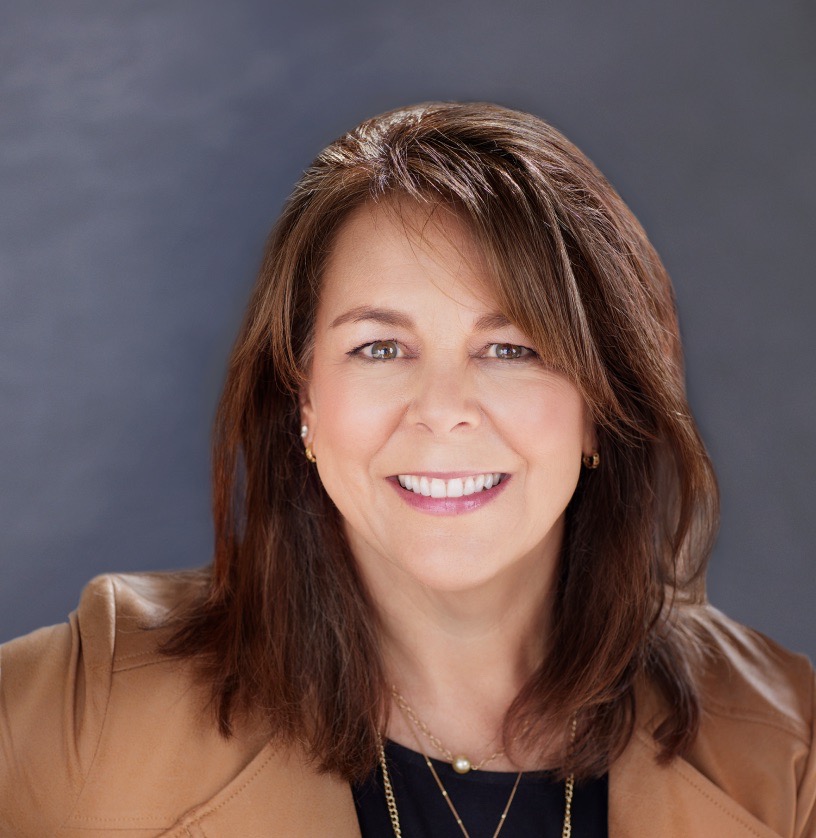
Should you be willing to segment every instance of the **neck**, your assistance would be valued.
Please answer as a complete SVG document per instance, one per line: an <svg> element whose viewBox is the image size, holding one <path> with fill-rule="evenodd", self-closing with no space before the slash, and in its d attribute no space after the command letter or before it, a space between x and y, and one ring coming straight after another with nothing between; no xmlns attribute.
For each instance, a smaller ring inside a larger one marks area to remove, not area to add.
<svg viewBox="0 0 816 838"><path fill-rule="evenodd" d="M378 563L379 572L363 576L377 606L381 623L382 651L387 676L431 732L454 754L463 753L476 763L503 747L501 728L508 707L543 659L547 646L552 606L553 580L557 563L556 556L531 556L503 576L494 578L477 588L454 592L429 589L386 563ZM393 703L387 735L410 749L418 750L417 735L428 756L443 757ZM486 770L518 770L518 764L505 757L492 760Z"/></svg>
<svg viewBox="0 0 816 838"><path fill-rule="evenodd" d="M398 684L430 699L441 700L447 694L461 694L463 688L482 695L497 687L499 693L515 695L540 662L544 653L550 613L549 588L538 591L538 596L532 597L528 586L521 584L518 590L490 591L472 591L456 594L441 594L426 590L412 592L405 589L381 611L383 630L383 649L387 670Z"/></svg>

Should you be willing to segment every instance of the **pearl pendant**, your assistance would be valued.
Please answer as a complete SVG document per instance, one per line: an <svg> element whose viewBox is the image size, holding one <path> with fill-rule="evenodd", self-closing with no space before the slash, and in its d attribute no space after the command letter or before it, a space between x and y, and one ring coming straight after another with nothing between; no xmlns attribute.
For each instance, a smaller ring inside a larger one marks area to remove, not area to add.
<svg viewBox="0 0 816 838"><path fill-rule="evenodd" d="M467 774L472 768L471 762L465 755L458 755L453 758L452 766L455 771L460 774Z"/></svg>

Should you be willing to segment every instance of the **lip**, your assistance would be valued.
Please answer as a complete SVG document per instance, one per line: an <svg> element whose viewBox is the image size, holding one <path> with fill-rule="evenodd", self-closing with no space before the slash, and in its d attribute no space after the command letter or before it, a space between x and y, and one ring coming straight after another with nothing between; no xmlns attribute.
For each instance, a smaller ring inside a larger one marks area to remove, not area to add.
<svg viewBox="0 0 816 838"><path fill-rule="evenodd" d="M386 478L407 505L417 510L428 514L446 516L453 516L478 510L498 498L512 477L502 473L502 478L498 485L490 489L472 495L455 498L434 498L421 495L405 489L400 485L396 476ZM434 477L441 479L452 479L458 477L473 476L488 472L446 473L420 472L404 472L419 476ZM442 474L451 476L444 478Z"/></svg>

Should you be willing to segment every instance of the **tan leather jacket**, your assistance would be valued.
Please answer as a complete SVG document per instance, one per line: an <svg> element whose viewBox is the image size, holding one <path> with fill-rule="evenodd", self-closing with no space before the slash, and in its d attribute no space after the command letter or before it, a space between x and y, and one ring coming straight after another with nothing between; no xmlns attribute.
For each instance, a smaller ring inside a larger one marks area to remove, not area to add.
<svg viewBox="0 0 816 838"><path fill-rule="evenodd" d="M157 634L143 627L159 624L189 584L181 573L98 577L87 587L70 623L41 630L0 647L0 835L5 836L122 836L240 836L323 836L360 838L350 787L334 777L317 773L297 748L282 751L247 735L225 740L218 735L204 707L205 696L190 677L189 665L161 657L154 650ZM658 767L650 731L664 709L648 688L639 695L637 730L623 754L611 767L609 777L609 833L612 838L689 838L770 838L774 836L816 836L816 750L813 746L814 676L810 663L705 607L699 615L713 626L718 642L703 683L706 697L702 730L690 758Z"/></svg>

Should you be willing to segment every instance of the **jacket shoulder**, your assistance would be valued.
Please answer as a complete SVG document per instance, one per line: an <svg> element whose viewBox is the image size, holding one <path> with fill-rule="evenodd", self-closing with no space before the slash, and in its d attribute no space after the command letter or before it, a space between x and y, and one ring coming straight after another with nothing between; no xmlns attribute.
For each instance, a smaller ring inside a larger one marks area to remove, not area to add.
<svg viewBox="0 0 816 838"><path fill-rule="evenodd" d="M791 652L763 634L737 622L710 605L690 609L689 616L693 622L696 636L701 640L698 668L698 680L704 712L711 715L738 717L744 721L777 728L807 743L812 740L814 692L814 670L806 655Z"/></svg>
<svg viewBox="0 0 816 838"><path fill-rule="evenodd" d="M208 577L205 571L179 571L100 575L90 581L83 591L76 614L82 641L114 671L133 665L138 661L159 663L168 659L159 651L160 642L170 633L174 615L199 596L206 587Z"/></svg>
<svg viewBox="0 0 816 838"><path fill-rule="evenodd" d="M816 685L813 667L806 656L789 651L759 632L735 622L711 606L701 606L688 613L701 649L697 664L698 682L702 711L700 729L687 761L709 780L736 800L763 823L774 825L781 835L816 836L816 748L814 744Z"/></svg>
<svg viewBox="0 0 816 838"><path fill-rule="evenodd" d="M174 613L201 592L207 578L201 571L173 573L119 574L96 577L84 588L78 608L65 624L44 628L0 646L0 834L28 835L61 834L61 829L110 828L167 829L185 811L213 793L257 752L258 742L224 741L211 721L206 688L197 681L192 662L169 658L160 652L160 641L168 636Z"/></svg>

